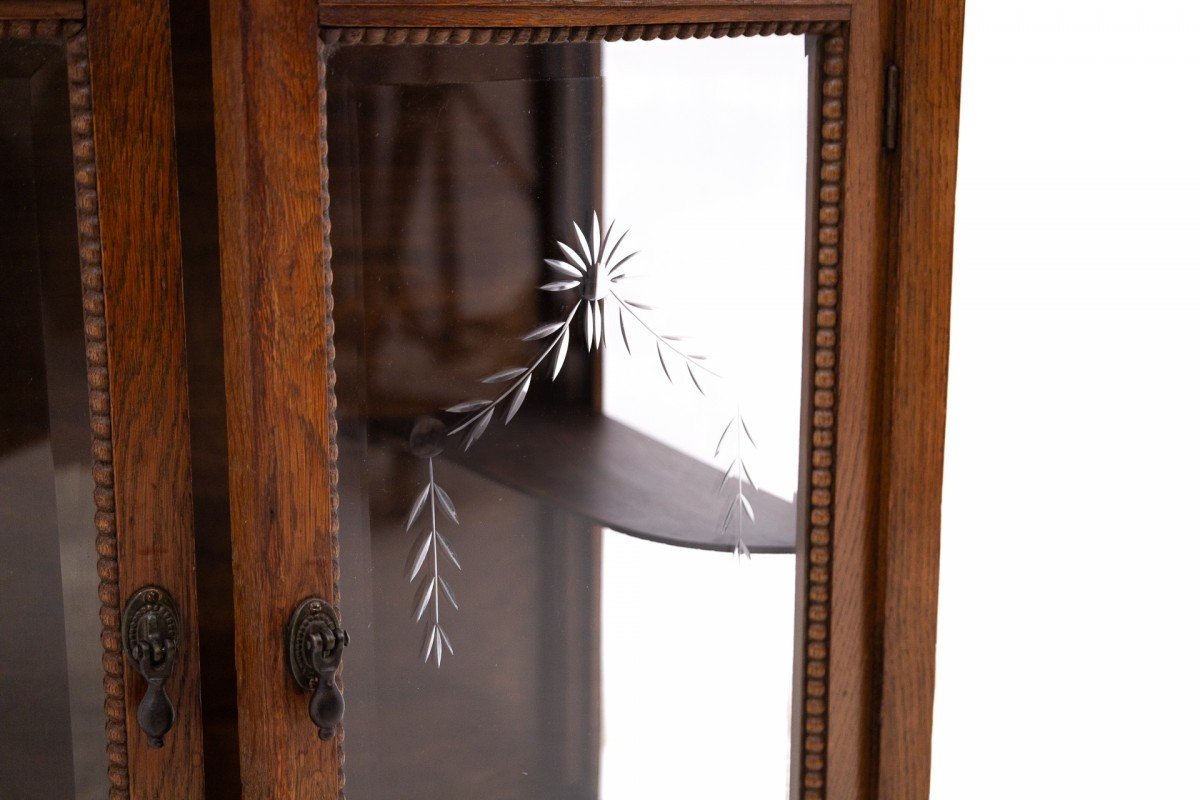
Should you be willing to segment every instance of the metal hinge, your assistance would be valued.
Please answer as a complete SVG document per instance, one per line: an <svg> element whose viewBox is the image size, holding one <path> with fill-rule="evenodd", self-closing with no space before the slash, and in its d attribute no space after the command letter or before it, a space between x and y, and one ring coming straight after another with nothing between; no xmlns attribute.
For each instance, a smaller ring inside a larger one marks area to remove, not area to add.
<svg viewBox="0 0 1200 800"><path fill-rule="evenodd" d="M897 147L899 120L899 111L900 71L898 65L891 64L886 68L883 129L883 142L885 150L894 151Z"/></svg>

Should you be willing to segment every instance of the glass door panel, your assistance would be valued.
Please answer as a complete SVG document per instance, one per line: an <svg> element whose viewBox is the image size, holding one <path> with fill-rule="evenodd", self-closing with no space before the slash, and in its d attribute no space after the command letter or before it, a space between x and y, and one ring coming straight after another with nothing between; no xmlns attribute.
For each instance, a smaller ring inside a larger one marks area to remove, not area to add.
<svg viewBox="0 0 1200 800"><path fill-rule="evenodd" d="M6 797L106 798L108 786L97 584L89 395L85 351L66 56L62 43L0 39L0 336L4 379L0 388L0 626L12 636L0 664L0 784Z"/></svg>
<svg viewBox="0 0 1200 800"><path fill-rule="evenodd" d="M342 614L354 642L347 654L347 794L362 798L494 798L785 797L788 787L805 271L807 70L803 38L789 37L523 46L342 46L329 57L327 77L330 205L338 407Z"/></svg>

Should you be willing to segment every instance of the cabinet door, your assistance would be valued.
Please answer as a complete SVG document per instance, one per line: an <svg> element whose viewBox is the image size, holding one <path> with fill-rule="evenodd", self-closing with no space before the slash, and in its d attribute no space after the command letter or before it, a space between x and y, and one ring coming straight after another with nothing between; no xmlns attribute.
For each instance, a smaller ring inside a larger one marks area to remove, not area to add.
<svg viewBox="0 0 1200 800"><path fill-rule="evenodd" d="M242 775L246 797L292 796L574 798L651 796L839 798L926 795L934 575L949 238L912 225L913 209L942 208L952 192L960 22L956 11L930 18L921 2L626 4L357 3L217 2L213 22Z"/></svg>
<svg viewBox="0 0 1200 800"><path fill-rule="evenodd" d="M83 8L69 3L25 3L1 7L0 44L0 182L0 324L4 329L5 379L0 393L0 542L4 563L0 589L0 620L11 636L0 670L0 795L16 798L200 798L203 794L188 432L168 48L164 5L100 1ZM145 642L144 665L174 707L174 723L122 643ZM156 586L138 620L122 632L122 612L139 589ZM139 707L144 697L156 719L142 718L159 743L141 729ZM163 595L172 597L177 615L167 619Z"/></svg>

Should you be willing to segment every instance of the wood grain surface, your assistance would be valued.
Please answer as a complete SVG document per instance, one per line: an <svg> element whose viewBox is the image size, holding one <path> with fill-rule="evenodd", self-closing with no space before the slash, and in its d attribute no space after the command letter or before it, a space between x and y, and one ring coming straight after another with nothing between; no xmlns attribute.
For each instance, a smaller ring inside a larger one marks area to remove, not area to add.
<svg viewBox="0 0 1200 800"><path fill-rule="evenodd" d="M886 407L887 440L882 467L882 536L879 551L882 585L879 768L876 796L890 800L921 800L929 795L935 659L940 516L950 323L950 295L964 4L961 0L903 0L899 5L895 46L901 71L899 149L891 201L893 262L888 307L889 338Z"/></svg>
<svg viewBox="0 0 1200 800"><path fill-rule="evenodd" d="M287 678L281 634L293 606L311 594L333 599L334 578L329 459L326 299L322 255L322 198L316 4L296 0L218 0L211 4L226 382L241 764L244 799L284 798L330 800L339 794L339 742L320 740L307 712L308 699Z"/></svg>
<svg viewBox="0 0 1200 800"><path fill-rule="evenodd" d="M583 3L540 2L526 3L487 2L478 3L456 2L414 4L399 2L323 2L320 6L320 23L327 26L362 26L468 28L550 27L568 26L598 28L610 26L630 27L681 24L705 24L756 21L841 21L849 18L852 2L813 2L806 0L782 3L756 3L743 0L715 0L711 2L625 2Z"/></svg>
<svg viewBox="0 0 1200 800"><path fill-rule="evenodd" d="M181 616L181 638L175 668L165 687L177 708L177 720L162 749L151 749L136 723L136 710L146 684L129 663L124 668L128 796L135 798L202 798L202 741L192 508L186 368L169 29L166 1L96 0L88 5L87 29L106 328L111 425L111 463L121 603L145 584L161 584L175 597Z"/></svg>
<svg viewBox="0 0 1200 800"><path fill-rule="evenodd" d="M79 0L0 0L0 20L81 20L84 15L83 3Z"/></svg>
<svg viewBox="0 0 1200 800"><path fill-rule="evenodd" d="M876 764L874 742L877 719L877 577L874 565L878 520L876 495L879 471L882 365L886 264L888 161L882 146L883 78L890 35L889 4L885 2L857 3L848 28L844 82L845 128L844 188L838 337L832 549L829 588L828 735L825 743L825 770L821 798L869 798Z"/></svg>

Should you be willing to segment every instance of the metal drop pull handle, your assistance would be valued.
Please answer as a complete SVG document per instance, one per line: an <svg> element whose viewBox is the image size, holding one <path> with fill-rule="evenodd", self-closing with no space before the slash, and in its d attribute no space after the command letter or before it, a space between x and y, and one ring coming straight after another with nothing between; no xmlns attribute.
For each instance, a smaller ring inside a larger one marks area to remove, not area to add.
<svg viewBox="0 0 1200 800"><path fill-rule="evenodd" d="M313 692L309 703L309 716L318 729L319 739L326 740L332 738L344 716L345 706L342 694L335 681L337 671L341 664L343 652L349 641L346 631L341 628L335 609L321 598L311 597L301 602L293 611L285 636L288 661L292 676L301 690Z"/></svg>
<svg viewBox="0 0 1200 800"><path fill-rule="evenodd" d="M176 715L175 709L164 689L164 684L171 674L175 661L179 642L179 613L170 592L160 587L151 585L139 589L127 601L122 621L122 638L125 654L147 684L146 692L139 704L137 712L138 723L146 735L150 748L162 748L166 734L173 726Z"/></svg>

